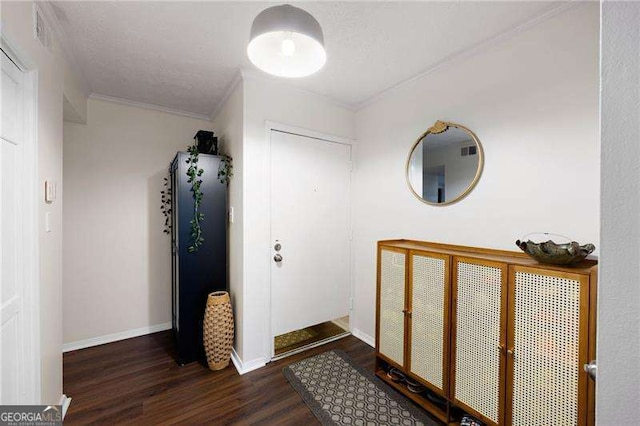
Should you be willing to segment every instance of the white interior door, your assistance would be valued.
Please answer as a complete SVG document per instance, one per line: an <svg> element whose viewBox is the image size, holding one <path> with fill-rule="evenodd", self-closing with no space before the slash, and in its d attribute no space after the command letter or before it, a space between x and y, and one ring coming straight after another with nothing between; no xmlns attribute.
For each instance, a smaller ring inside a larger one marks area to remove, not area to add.
<svg viewBox="0 0 640 426"><path fill-rule="evenodd" d="M281 262L271 261L272 337L348 315L350 291L350 195L351 149L349 145L271 130L271 233L273 246L277 242L282 246L278 253L273 247L271 256L279 254L282 258Z"/></svg>
<svg viewBox="0 0 640 426"><path fill-rule="evenodd" d="M2 61L2 71L0 87L2 102L0 133L0 299L1 312L0 335L0 405L29 403L28 384L29 371L28 342L29 336L27 328L28 320L25 316L24 302L25 298L25 247L29 244L24 242L25 210L25 199L24 182L29 180L26 175L31 169L25 161L24 90L24 73L1 52Z"/></svg>

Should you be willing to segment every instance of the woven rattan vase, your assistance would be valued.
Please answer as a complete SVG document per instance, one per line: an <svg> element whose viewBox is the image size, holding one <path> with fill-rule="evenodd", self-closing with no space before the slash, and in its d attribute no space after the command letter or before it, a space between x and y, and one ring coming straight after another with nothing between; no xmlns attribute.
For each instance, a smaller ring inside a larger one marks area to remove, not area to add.
<svg viewBox="0 0 640 426"><path fill-rule="evenodd" d="M229 364L234 336L234 323L229 294L223 291L219 291L208 294L204 323L204 345L209 368L213 370L220 370L226 368Z"/></svg>

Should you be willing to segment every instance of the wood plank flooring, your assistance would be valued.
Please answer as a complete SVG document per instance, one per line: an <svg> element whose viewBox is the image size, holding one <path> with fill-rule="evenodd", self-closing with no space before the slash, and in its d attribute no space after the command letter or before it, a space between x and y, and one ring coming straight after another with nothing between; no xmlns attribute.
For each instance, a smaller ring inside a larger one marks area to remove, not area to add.
<svg viewBox="0 0 640 426"><path fill-rule="evenodd" d="M351 336L269 364L262 369L240 376L232 365L222 371L214 372L197 362L181 367L174 363L171 332L167 331L64 354L64 393L73 399L65 420L65 425L130 423L151 425L209 423L219 425L275 424L280 425L308 425L320 424L280 372L283 367L298 360L332 349L342 349L356 362L373 371L374 367L374 349Z"/></svg>

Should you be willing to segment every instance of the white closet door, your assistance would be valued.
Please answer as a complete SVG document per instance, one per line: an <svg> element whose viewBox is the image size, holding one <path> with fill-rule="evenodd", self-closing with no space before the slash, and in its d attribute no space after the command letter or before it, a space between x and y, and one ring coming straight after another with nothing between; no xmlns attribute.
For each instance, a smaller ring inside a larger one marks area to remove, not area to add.
<svg viewBox="0 0 640 426"><path fill-rule="evenodd" d="M23 198L24 146L23 103L23 73L0 51L2 59L1 95L2 103L0 138L0 299L1 312L0 333L0 404L4 405L25 403L26 394L25 353L27 336L25 336L24 294L25 290L23 272L25 259L23 247L23 229L24 221ZM32 262L37 259L27 259Z"/></svg>
<svg viewBox="0 0 640 426"><path fill-rule="evenodd" d="M278 242L281 246L280 251L271 250L272 335L275 336L348 315L350 291L350 199L351 146L278 131L271 131L271 233L273 246ZM278 263L272 258L277 254L283 257Z"/></svg>

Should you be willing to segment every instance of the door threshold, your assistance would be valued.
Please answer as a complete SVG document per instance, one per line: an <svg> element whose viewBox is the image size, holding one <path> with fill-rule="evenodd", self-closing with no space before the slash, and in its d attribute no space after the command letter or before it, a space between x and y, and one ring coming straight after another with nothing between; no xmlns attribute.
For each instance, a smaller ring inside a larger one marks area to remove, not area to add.
<svg viewBox="0 0 640 426"><path fill-rule="evenodd" d="M319 341L315 342L309 344L283 353L278 355L274 355L271 359L271 361L275 361L306 351L306 350L321 346L328 343L338 340L351 335L352 333L348 331L344 331L346 332L333 336L329 337Z"/></svg>

